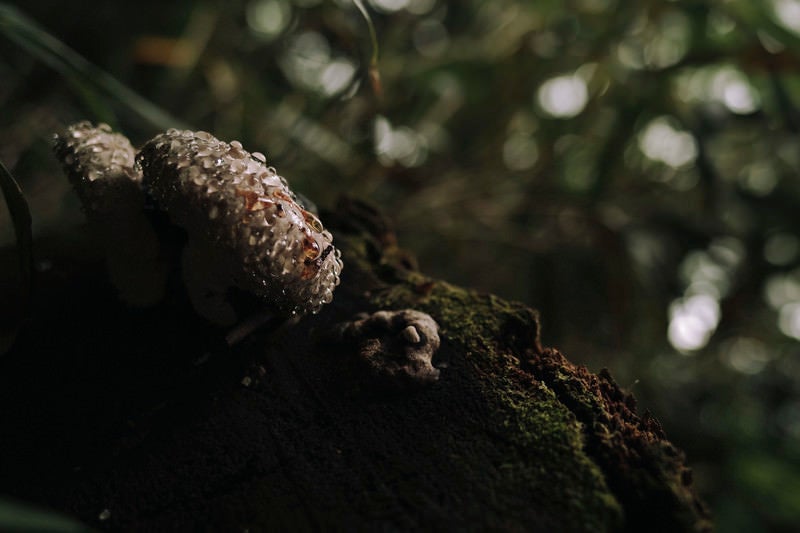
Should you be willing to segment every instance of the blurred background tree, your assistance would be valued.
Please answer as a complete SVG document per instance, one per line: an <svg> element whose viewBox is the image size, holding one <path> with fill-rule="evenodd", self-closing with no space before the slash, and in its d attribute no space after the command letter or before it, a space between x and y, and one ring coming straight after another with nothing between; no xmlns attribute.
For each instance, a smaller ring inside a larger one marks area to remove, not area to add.
<svg viewBox="0 0 800 533"><path fill-rule="evenodd" d="M450 281L526 302L542 312L545 341L594 370L605 367L661 420L672 440L687 451L699 488L710 503L720 531L791 531L800 519L800 191L800 0L646 0L496 1L365 0L378 35L380 84L370 84L371 43L365 22L351 0L259 0L224 2L60 2L39 0L0 5L0 158L19 180L32 208L35 235L70 235L83 221L78 202L49 152L52 132L76 120L106 121L140 143L166 127L186 125L263 152L299 192L328 207L343 193L372 200L395 221L402 244L417 254L422 270ZM5 210L0 211L0 244L9 245L14 236Z"/></svg>

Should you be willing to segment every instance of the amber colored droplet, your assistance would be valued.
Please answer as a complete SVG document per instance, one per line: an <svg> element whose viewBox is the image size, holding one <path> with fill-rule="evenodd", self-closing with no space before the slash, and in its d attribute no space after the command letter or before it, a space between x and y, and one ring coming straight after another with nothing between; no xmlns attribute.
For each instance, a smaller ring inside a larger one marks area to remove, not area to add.
<svg viewBox="0 0 800 533"><path fill-rule="evenodd" d="M321 222L314 214L307 211L303 210L303 215L306 223L315 231L319 233L323 232L324 230Z"/></svg>
<svg viewBox="0 0 800 533"><path fill-rule="evenodd" d="M303 244L305 254L307 258L312 260L317 258L320 254L320 248L316 241L310 238L306 237Z"/></svg>

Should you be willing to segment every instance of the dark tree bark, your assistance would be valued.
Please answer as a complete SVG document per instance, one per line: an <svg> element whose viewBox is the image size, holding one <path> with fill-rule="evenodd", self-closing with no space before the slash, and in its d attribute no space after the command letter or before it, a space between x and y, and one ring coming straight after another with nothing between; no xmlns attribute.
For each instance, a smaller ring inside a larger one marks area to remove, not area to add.
<svg viewBox="0 0 800 533"><path fill-rule="evenodd" d="M633 397L621 391L606 371L596 375L569 362L558 350L540 346L537 313L521 304L460 288L418 273L379 213L361 203L343 200L335 212L322 214L343 253L345 269L333 303L294 324L270 324L231 349L224 342L224 332L211 329L196 317L179 289L155 309L131 310L118 302L102 273L102 260L83 242L39 242L39 256L53 265L39 277L32 319L20 333L14 349L0 360L0 492L76 516L94 528L120 530L174 530L375 529L406 530L455 528L548 531L706 531L711 523L695 492L682 453L669 443L653 417L637 415ZM357 313L412 308L429 314L438 322L441 345L432 362L441 370L437 381L396 381L361 363L352 343L337 342L335 325L352 319Z"/></svg>

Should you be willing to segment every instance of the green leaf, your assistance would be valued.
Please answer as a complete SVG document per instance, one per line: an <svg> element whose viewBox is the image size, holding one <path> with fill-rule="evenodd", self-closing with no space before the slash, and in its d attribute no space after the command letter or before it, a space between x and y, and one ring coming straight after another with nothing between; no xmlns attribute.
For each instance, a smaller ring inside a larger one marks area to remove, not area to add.
<svg viewBox="0 0 800 533"><path fill-rule="evenodd" d="M18 305L12 311L14 318L10 324L5 324L0 331L0 356L10 348L27 313L30 299L33 269L32 219L28 205L20 187L6 167L0 161L0 189L7 205L14 228L19 258L20 284L21 288Z"/></svg>
<svg viewBox="0 0 800 533"><path fill-rule="evenodd" d="M6 4L0 4L0 33L28 52L32 56L43 62L64 76L80 93L90 86L108 97L115 99L154 126L160 129L177 128L187 129L187 126L145 98L133 91L108 73L90 62L15 8ZM91 107L96 107L98 103L89 101ZM103 118L109 114L105 111L100 113Z"/></svg>

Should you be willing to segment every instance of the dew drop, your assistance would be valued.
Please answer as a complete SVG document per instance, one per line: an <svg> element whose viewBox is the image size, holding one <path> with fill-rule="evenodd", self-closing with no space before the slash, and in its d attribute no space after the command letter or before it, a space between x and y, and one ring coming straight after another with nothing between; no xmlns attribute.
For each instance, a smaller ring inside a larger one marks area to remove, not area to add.
<svg viewBox="0 0 800 533"><path fill-rule="evenodd" d="M202 185L205 181L205 180L199 168L194 166L188 168L187 175L188 179L192 181L196 185Z"/></svg>
<svg viewBox="0 0 800 533"><path fill-rule="evenodd" d="M230 170L234 173L238 173L236 174L243 173L246 169L246 165L244 162L240 161L233 161L230 166Z"/></svg>
<svg viewBox="0 0 800 533"><path fill-rule="evenodd" d="M303 244L304 253L308 259L316 259L320 254L320 247L316 241L309 238L305 238Z"/></svg>

